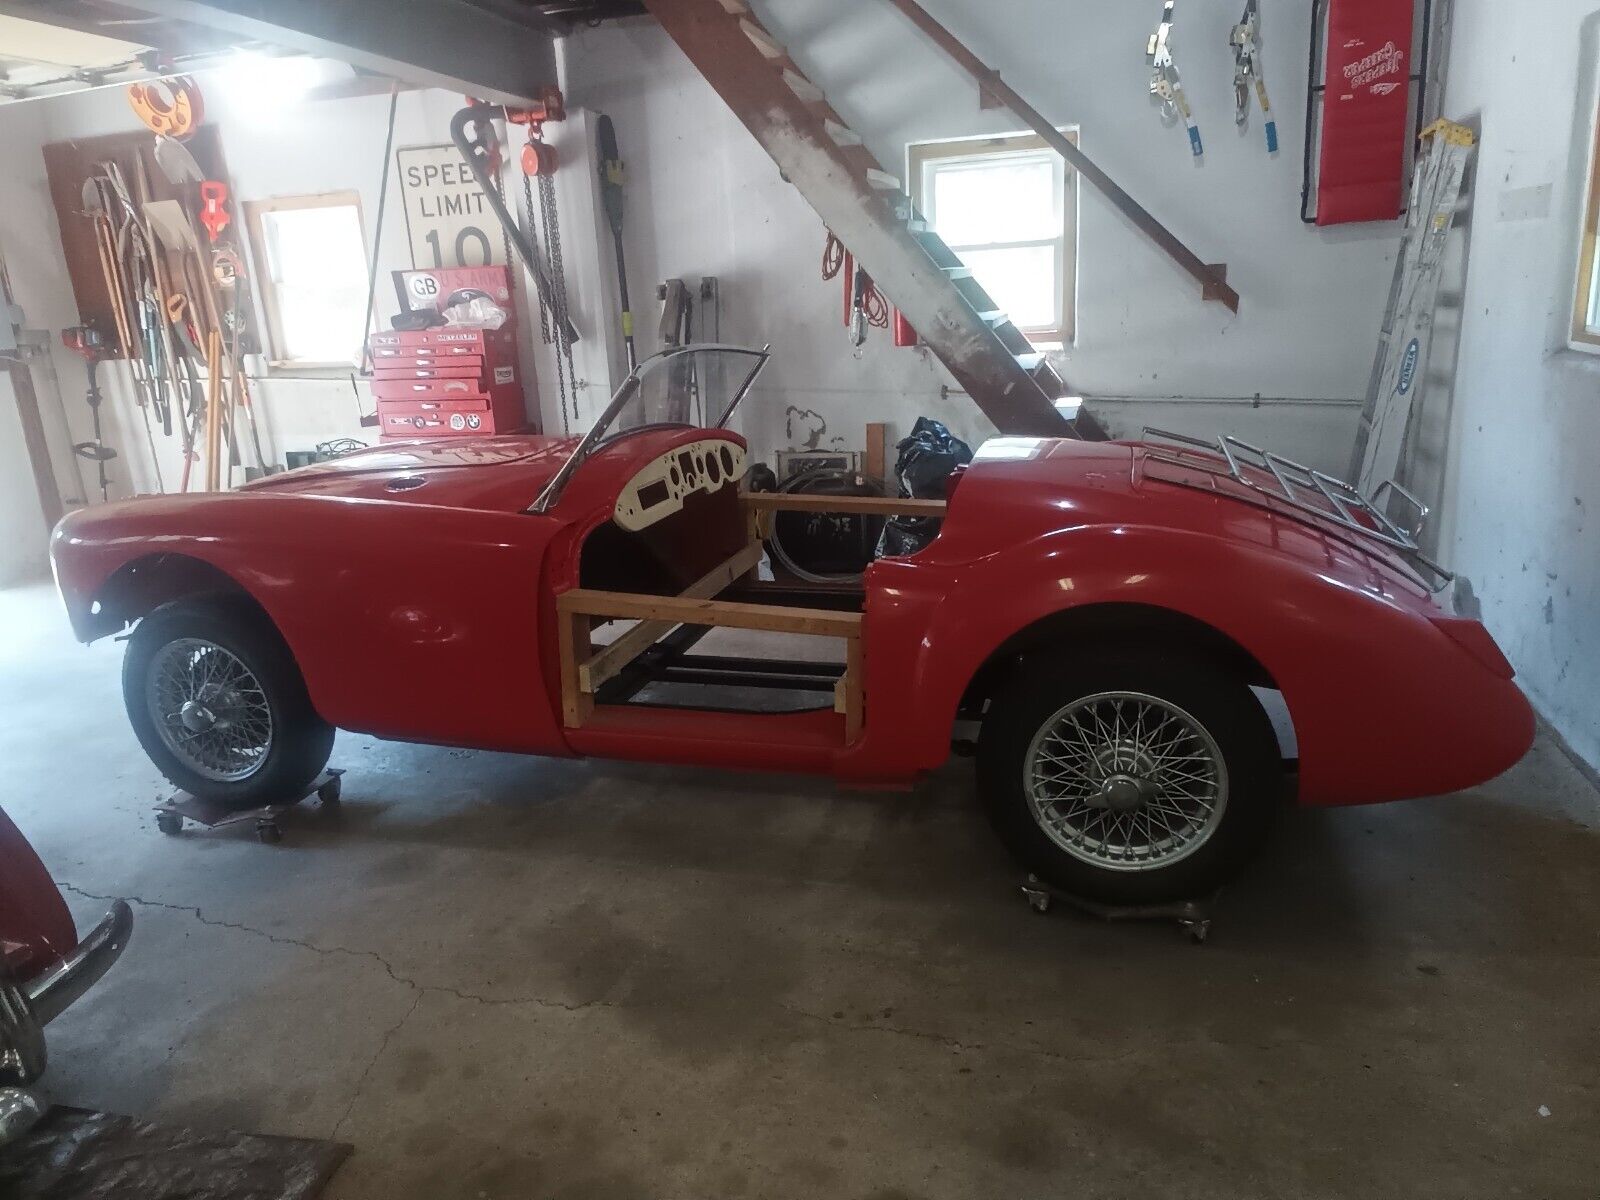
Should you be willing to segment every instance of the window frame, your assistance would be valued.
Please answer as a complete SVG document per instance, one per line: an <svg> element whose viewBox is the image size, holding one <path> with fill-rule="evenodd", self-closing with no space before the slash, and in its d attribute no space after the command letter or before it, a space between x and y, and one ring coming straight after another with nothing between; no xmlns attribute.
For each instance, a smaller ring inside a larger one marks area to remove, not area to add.
<svg viewBox="0 0 1600 1200"><path fill-rule="evenodd" d="M343 370L358 366L359 353L348 360L322 361L283 358L285 342L277 289L271 273L267 242L262 217L268 213L354 206L360 236L362 261L370 273L371 260L359 190L345 190L277 197L243 202L260 307L266 325L263 349L269 369L281 373L336 369ZM372 331L362 330L362 338Z"/></svg>
<svg viewBox="0 0 1600 1200"><path fill-rule="evenodd" d="M1062 232L1057 243L1057 260L1061 286L1059 323L1049 326L1017 326L1032 342L1070 347L1075 344L1077 329L1078 233L1080 185L1078 172L1036 132L1016 132L924 141L907 145L907 176L911 198L919 211L927 211L925 192L929 168L938 163L977 158L1048 154L1062 173ZM996 243L996 248L1045 245L1034 238L1017 241ZM1060 132L1076 145L1080 137L1077 126L1061 127Z"/></svg>

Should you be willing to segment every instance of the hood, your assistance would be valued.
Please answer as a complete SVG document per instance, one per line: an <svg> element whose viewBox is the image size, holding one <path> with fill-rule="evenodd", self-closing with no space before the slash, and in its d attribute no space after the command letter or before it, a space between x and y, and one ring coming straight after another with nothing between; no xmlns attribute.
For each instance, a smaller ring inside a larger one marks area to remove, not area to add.
<svg viewBox="0 0 1600 1200"><path fill-rule="evenodd" d="M268 493L402 500L408 503L515 511L527 508L576 446L577 438L536 435L481 437L392 442L253 481L236 490L243 494Z"/></svg>

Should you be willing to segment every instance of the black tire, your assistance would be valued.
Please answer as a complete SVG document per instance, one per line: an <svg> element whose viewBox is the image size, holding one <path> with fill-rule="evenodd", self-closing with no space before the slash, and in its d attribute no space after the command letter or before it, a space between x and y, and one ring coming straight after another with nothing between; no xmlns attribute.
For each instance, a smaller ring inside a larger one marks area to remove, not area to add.
<svg viewBox="0 0 1600 1200"><path fill-rule="evenodd" d="M979 788L985 809L1000 838L1023 867L1066 893L1108 904L1152 904L1205 897L1234 877L1256 852L1284 798L1285 779L1278 745L1269 720L1247 685L1226 670L1203 659L1131 646L1125 653L1111 647L1071 658L1052 655L1025 660L992 702L981 729L978 757ZM1046 831L1034 812L1025 775L1034 740L1054 717L1077 701L1108 693L1132 693L1151 698L1192 718L1218 749L1226 770L1225 802L1215 823L1192 850L1168 863L1123 870L1084 859L1093 849L1070 852Z"/></svg>
<svg viewBox="0 0 1600 1200"><path fill-rule="evenodd" d="M153 763L175 786L198 797L240 810L299 798L324 768L332 751L335 730L316 714L291 651L271 623L245 602L215 601L176 602L159 608L141 620L129 639L123 666L123 696L134 732ZM184 638L217 645L237 659L256 678L270 711L272 734L267 749L245 778L212 778L193 767L166 745L146 695L152 667L163 649Z"/></svg>

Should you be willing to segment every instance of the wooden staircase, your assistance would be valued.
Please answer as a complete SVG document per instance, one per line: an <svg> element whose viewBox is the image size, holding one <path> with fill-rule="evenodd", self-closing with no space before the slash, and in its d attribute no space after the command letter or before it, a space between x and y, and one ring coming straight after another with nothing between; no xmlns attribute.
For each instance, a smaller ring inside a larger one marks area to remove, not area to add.
<svg viewBox="0 0 1600 1200"><path fill-rule="evenodd" d="M1066 386L1044 356L980 286L971 271L916 212L898 177L884 168L743 0L645 0L645 5L800 192L1002 434L1102 438L1101 429L1066 396Z"/></svg>

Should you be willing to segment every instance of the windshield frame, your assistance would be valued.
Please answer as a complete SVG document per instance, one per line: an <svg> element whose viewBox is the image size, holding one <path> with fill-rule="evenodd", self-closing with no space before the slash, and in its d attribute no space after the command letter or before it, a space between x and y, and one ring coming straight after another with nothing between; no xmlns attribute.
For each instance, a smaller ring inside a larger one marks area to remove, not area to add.
<svg viewBox="0 0 1600 1200"><path fill-rule="evenodd" d="M527 511L531 513L546 513L557 503L567 484L583 461L608 442L651 429L672 428L702 428L723 429L751 389L772 355L770 343L758 350L753 347L719 343L691 343L681 346L670 347L640 362L618 388L599 417ZM730 353L754 358L753 365L713 426L698 426L684 422L656 423L613 432L611 427L627 404L638 392L644 375L666 361L683 355L710 351Z"/></svg>

